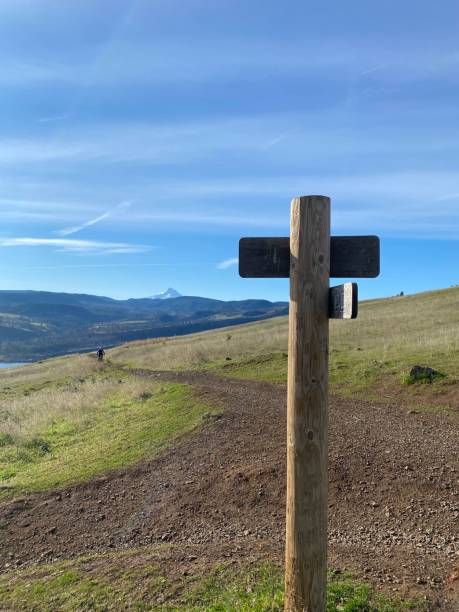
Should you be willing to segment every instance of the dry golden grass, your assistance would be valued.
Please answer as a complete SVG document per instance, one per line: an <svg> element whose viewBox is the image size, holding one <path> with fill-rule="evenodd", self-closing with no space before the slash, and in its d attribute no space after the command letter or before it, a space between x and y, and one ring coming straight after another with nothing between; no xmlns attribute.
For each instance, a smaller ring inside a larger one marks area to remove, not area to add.
<svg viewBox="0 0 459 612"><path fill-rule="evenodd" d="M362 304L358 319L354 322L345 323L333 320L331 329L332 347L337 350L357 346L368 354L372 353L380 359L393 358L396 353L421 355L426 360L442 352L446 356L456 354L459 348L459 288L453 288L446 290L426 293L409 296L370 301Z"/></svg>
<svg viewBox="0 0 459 612"><path fill-rule="evenodd" d="M459 354L459 287L445 290L395 298L362 302L358 319L354 321L331 321L330 366L332 383L364 388L386 374L401 379L414 364L428 365L455 379ZM262 322L186 336L131 343L109 351L110 360L131 366L159 370L171 370L181 368L201 368L226 366L225 371L236 376L285 380L288 324L286 316ZM275 355L274 361L267 358Z"/></svg>
<svg viewBox="0 0 459 612"><path fill-rule="evenodd" d="M93 419L93 414L104 401L116 391L121 392L125 401L129 402L151 391L151 384L147 380L137 379L125 379L118 382L109 378L99 379L85 380L67 384L63 386L54 386L37 391L31 394L8 397L0 400L0 438L7 439L19 445L25 444L63 419L73 431L84 430Z"/></svg>
<svg viewBox="0 0 459 612"><path fill-rule="evenodd" d="M212 364L227 357L234 359L244 356L255 355L283 350L287 351L287 321L286 316L252 324L229 327L222 330L205 332L183 336L134 342L109 350L108 355L113 362L122 363L130 366L158 370L170 370L178 368L193 368Z"/></svg>
<svg viewBox="0 0 459 612"><path fill-rule="evenodd" d="M50 359L15 368L0 370L0 393L7 391L13 387L24 385L29 387L35 384L40 385L52 383L67 379L73 379L77 380L86 376L91 372L94 371L95 363L88 355L71 355L67 356Z"/></svg>

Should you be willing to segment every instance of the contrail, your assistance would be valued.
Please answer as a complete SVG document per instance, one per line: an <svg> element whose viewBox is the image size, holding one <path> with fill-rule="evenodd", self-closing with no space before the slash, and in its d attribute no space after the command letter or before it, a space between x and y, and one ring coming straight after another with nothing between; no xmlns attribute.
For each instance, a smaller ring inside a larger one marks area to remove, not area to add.
<svg viewBox="0 0 459 612"><path fill-rule="evenodd" d="M66 228L59 230L55 232L57 235L64 236L72 235L98 223L107 218L113 215L117 210L129 208L133 203L130 201L123 201L116 206L112 209L103 214L80 225Z"/></svg>
<svg viewBox="0 0 459 612"><path fill-rule="evenodd" d="M217 264L217 268L221 270L224 270L236 265L240 262L238 258L231 258L226 260L225 260Z"/></svg>

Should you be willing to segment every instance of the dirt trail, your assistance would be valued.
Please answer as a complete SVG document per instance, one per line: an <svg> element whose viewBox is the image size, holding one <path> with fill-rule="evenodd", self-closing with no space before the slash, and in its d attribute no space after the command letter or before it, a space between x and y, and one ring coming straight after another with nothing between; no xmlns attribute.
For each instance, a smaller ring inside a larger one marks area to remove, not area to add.
<svg viewBox="0 0 459 612"><path fill-rule="evenodd" d="M205 373L155 374L137 370L137 375L192 384L205 402L225 408L221 416L205 418L204 428L181 440L155 460L59 492L36 494L0 505L0 568L19 566L33 562L60 559L93 552L165 542L199 545L209 544L209 552L230 546L236 555L267 546L273 557L282 557L284 533L285 449L285 386L266 383L231 380ZM391 592L428 595L444 609L454 609L451 600L457 596L459 549L458 517L459 513L457 443L459 439L459 420L440 414L414 413L398 406L332 398L330 403L329 540L330 566L349 569Z"/></svg>

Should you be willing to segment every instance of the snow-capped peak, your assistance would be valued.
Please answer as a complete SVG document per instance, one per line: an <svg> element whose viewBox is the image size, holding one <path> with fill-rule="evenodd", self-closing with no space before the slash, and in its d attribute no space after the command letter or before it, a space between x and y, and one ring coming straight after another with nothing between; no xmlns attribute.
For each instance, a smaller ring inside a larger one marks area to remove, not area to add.
<svg viewBox="0 0 459 612"><path fill-rule="evenodd" d="M161 300L173 298L181 297L181 294L179 292L172 288L168 288L167 290L163 292L156 295L150 296L149 299L156 300Z"/></svg>

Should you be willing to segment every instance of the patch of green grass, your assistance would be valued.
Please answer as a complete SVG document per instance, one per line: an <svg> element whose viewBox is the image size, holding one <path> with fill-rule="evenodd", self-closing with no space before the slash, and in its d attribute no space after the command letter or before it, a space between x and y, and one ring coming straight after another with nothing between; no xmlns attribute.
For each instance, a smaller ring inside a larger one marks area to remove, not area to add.
<svg viewBox="0 0 459 612"><path fill-rule="evenodd" d="M146 564L133 570L124 564L119 565L115 555L102 557L98 560L108 564L108 568L97 567L95 571L87 566L88 559L79 559L41 567L41 568L11 573L0 577L0 606L11 611L51 612L57 610L65 612L75 611L97 610L101 611L126 609L139 610L157 610L161 608L152 603L159 592L163 589L166 582L156 564Z"/></svg>
<svg viewBox="0 0 459 612"><path fill-rule="evenodd" d="M192 611L205 610L209 612L225 612L230 610L240 612L256 612L279 611L283 610L283 580L282 575L278 567L271 564L264 564L243 574L235 574L226 568L218 568L213 571L210 576L203 578L187 593L181 597L184 609Z"/></svg>
<svg viewBox="0 0 459 612"><path fill-rule="evenodd" d="M368 359L368 354L358 348L342 350L331 348L329 358L329 380L331 392L336 395L360 397L368 399L381 400L379 389L381 385L389 388L400 388L402 383L411 383L406 376L399 375L409 368L409 363L417 363L420 354L382 360L376 359ZM226 362L215 362L205 367L221 375L235 378L283 383L287 383L288 361L288 355L284 351L275 353L244 357ZM454 383L454 379L446 381L446 376L441 373L425 381L433 384L428 388L416 390L418 394L422 391L427 392L433 396L440 394ZM439 361L440 357L432 359L435 362Z"/></svg>
<svg viewBox="0 0 459 612"><path fill-rule="evenodd" d="M116 592L107 584L102 583L98 580L86 578L80 572L68 570L52 576L22 584L17 584L13 590L0 589L0 596L4 602L8 602L11 609L48 610L72 610L89 609L101 601L116 600Z"/></svg>
<svg viewBox="0 0 459 612"><path fill-rule="evenodd" d="M283 577L279 567L272 564L264 564L244 574L233 575L227 570L216 571L209 577L203 580L184 600L187 610L205 610L211 612L223 612L230 610L241 612L253 612L276 611L283 611L284 593ZM349 575L329 577L327 588L327 612L400 612L408 610L426 610L424 603L387 597L377 593L368 585L355 580Z"/></svg>
<svg viewBox="0 0 459 612"><path fill-rule="evenodd" d="M388 597L377 592L368 585L357 580L349 574L336 575L332 574L329 579L327 590L327 612L402 612L410 610L427 610L427 605L425 601L420 601L403 599L399 597Z"/></svg>
<svg viewBox="0 0 459 612"><path fill-rule="evenodd" d="M276 352L278 353L265 354L252 357L246 357L223 362L216 362L209 365L209 369L228 377L252 380L259 380L273 382L286 382L287 378L287 366L288 356L286 352Z"/></svg>
<svg viewBox="0 0 459 612"><path fill-rule="evenodd" d="M131 609L136 610L177 610L217 612L274 612L283 610L283 577L280 568L272 563L262 563L257 566L246 567L241 566L236 570L227 565L202 566L200 571L177 581L175 562L163 563L160 546L155 548L99 555L6 573L0 576L0 599L2 606L12 611L33 610L39 611L54 610L71 611ZM426 603L387 597L377 593L369 586L354 579L348 575L330 575L327 596L327 612L404 612L410 610L426 610Z"/></svg>
<svg viewBox="0 0 459 612"><path fill-rule="evenodd" d="M160 385L149 381L134 381L121 384L116 380L113 384L96 387L97 395L87 394L88 404L77 405L75 409L80 414L67 413L63 410L42 421L33 412L31 416L38 420L38 425L30 437L22 430L15 436L3 434L0 446L0 499L11 497L34 491L51 489L86 480L110 470L134 464L146 457L153 457L178 436L192 430L201 423L203 414L216 411L195 398L189 386L169 383ZM35 406L31 397L31 407L40 412L40 402ZM23 411L29 408L28 403L19 405ZM62 402L71 401L65 393ZM100 397L100 390L107 394ZM33 420L28 427L35 427Z"/></svg>
<svg viewBox="0 0 459 612"><path fill-rule="evenodd" d="M375 360L368 362L362 361L362 355L348 352L344 356L337 351L331 351L329 363L329 380L332 392L343 395L363 393L376 383L383 371L386 376L389 370L395 378L397 372L396 367L387 362L379 362ZM288 355L285 351L237 359L225 363L217 362L210 365L210 369L222 375L235 378L283 383L287 383Z"/></svg>

